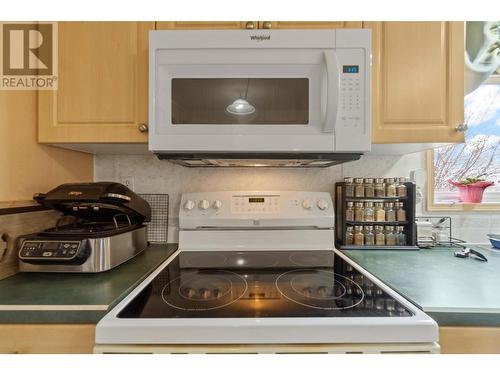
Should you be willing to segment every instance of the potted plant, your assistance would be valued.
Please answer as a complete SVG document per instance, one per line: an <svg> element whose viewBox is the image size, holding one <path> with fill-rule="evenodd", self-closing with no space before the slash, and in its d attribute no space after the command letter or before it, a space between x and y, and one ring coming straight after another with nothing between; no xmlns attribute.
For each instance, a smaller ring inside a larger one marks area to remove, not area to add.
<svg viewBox="0 0 500 375"><path fill-rule="evenodd" d="M485 180L477 177L469 177L465 179L458 181L448 180L449 183L458 188L459 194L459 201L466 203L481 203L482 201L484 190L490 186L494 185L494 182Z"/></svg>

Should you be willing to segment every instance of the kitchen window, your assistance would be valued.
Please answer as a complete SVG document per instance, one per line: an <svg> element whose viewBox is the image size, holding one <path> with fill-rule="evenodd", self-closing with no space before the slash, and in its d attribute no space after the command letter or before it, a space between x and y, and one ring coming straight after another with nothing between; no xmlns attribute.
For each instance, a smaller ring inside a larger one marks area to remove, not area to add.
<svg viewBox="0 0 500 375"><path fill-rule="evenodd" d="M465 96L464 111L465 122L468 127L465 133L465 142L442 147L429 152L428 157L429 180L428 210L500 210L500 73L492 76L474 91ZM449 181L462 181L468 178L477 178L492 182L496 185L485 188L481 203L465 203L460 200L458 188L452 185Z"/></svg>

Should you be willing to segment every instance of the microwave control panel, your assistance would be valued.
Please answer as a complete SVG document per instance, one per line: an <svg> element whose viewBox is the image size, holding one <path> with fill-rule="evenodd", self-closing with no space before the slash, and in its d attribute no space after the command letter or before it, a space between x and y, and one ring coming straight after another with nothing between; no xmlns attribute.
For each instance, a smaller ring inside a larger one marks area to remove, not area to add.
<svg viewBox="0 0 500 375"><path fill-rule="evenodd" d="M345 50L338 50L340 83L339 118L342 126L352 128L360 128L364 126L365 76L364 51L360 49L347 49Z"/></svg>

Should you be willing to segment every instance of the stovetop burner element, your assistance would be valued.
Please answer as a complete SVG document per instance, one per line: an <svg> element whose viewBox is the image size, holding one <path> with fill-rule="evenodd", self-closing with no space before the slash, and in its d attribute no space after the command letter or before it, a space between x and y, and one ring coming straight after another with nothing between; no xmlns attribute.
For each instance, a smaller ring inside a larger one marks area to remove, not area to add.
<svg viewBox="0 0 500 375"><path fill-rule="evenodd" d="M327 271L319 269L296 269L284 273L278 276L276 280L276 287L283 296L291 301L300 305L316 309L331 310L338 310L353 308L364 300L364 293L361 287L350 279L331 271ZM355 301L353 298L353 289L355 294L359 296Z"/></svg>
<svg viewBox="0 0 500 375"><path fill-rule="evenodd" d="M235 302L245 294L248 288L247 281L241 276L228 270L215 270L207 271L201 270L184 274L165 285L161 293L163 301L168 305L176 309L188 311L202 311L218 309L229 305Z"/></svg>

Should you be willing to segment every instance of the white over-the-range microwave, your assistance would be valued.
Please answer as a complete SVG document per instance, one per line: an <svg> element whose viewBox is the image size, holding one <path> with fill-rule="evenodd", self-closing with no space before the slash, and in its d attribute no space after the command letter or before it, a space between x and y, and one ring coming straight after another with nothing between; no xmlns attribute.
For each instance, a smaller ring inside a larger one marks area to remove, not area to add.
<svg viewBox="0 0 500 375"><path fill-rule="evenodd" d="M323 167L357 159L371 148L371 72L371 31L362 29L313 30L150 31L149 110L149 149L160 157L188 166L264 166Z"/></svg>

